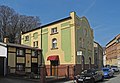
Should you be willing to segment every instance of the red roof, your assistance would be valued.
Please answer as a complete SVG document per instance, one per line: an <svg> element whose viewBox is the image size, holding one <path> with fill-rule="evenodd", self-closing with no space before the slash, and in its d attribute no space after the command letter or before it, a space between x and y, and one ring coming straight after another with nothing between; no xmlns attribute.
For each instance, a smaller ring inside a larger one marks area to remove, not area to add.
<svg viewBox="0 0 120 83"><path fill-rule="evenodd" d="M59 56L57 55L54 55L50 56L46 59L49 60L54 60L52 61L56 60L59 60Z"/></svg>

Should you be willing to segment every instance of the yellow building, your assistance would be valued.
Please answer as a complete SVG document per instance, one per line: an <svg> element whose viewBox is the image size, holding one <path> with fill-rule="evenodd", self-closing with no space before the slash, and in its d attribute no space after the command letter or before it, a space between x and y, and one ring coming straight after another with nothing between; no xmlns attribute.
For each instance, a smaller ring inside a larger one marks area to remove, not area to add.
<svg viewBox="0 0 120 83"><path fill-rule="evenodd" d="M75 74L79 74L82 69L87 69L93 67L94 63L94 56L93 37L93 31L90 26L86 17L78 17L75 12L71 12L69 17L61 19L43 26L37 28L27 32L22 32L22 38L21 40L22 44L29 45L29 46L41 48L43 50L44 62L46 66L47 75L58 76L67 76Z"/></svg>
<svg viewBox="0 0 120 83"><path fill-rule="evenodd" d="M105 51L106 53L106 64L109 65L114 65L120 67L120 34L117 35L117 36L108 43L107 43Z"/></svg>

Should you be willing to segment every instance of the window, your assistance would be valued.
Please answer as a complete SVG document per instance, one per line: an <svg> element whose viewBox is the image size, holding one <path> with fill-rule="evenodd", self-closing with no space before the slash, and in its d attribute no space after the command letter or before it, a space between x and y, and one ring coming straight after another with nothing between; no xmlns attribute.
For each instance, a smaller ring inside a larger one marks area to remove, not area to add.
<svg viewBox="0 0 120 83"><path fill-rule="evenodd" d="M17 55L20 56L24 56L24 50L22 49L17 49Z"/></svg>
<svg viewBox="0 0 120 83"><path fill-rule="evenodd" d="M118 38L117 41L118 44L120 42L120 38Z"/></svg>
<svg viewBox="0 0 120 83"><path fill-rule="evenodd" d="M52 40L52 46L53 50L55 48L57 48L57 39L55 38L53 39Z"/></svg>
<svg viewBox="0 0 120 83"><path fill-rule="evenodd" d="M38 52L33 50L32 52L32 56L38 56Z"/></svg>
<svg viewBox="0 0 120 83"><path fill-rule="evenodd" d="M25 64L20 63L16 65L16 70L19 71L24 71L25 69Z"/></svg>
<svg viewBox="0 0 120 83"><path fill-rule="evenodd" d="M38 38L38 32L36 32L33 34L33 38L36 39Z"/></svg>
<svg viewBox="0 0 120 83"><path fill-rule="evenodd" d="M83 29L83 34L85 38L87 35L87 30L85 29Z"/></svg>
<svg viewBox="0 0 120 83"><path fill-rule="evenodd" d="M27 36L29 35L25 36L25 41L29 41L29 36Z"/></svg>
<svg viewBox="0 0 120 83"><path fill-rule="evenodd" d="M51 34L53 34L57 33L57 27L51 29Z"/></svg>
<svg viewBox="0 0 120 83"><path fill-rule="evenodd" d="M36 47L37 49L38 45L38 41L34 41L36 42L33 42L33 47Z"/></svg>

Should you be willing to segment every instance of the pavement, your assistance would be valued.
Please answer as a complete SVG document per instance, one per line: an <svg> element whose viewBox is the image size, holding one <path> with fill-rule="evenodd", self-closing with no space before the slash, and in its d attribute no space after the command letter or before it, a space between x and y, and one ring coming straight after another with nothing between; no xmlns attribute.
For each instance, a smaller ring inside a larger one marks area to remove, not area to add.
<svg viewBox="0 0 120 83"><path fill-rule="evenodd" d="M73 80L66 79L65 77L58 77L50 76L46 76L46 83L74 83ZM11 79L15 79L22 80L29 81L37 83L40 83L40 78L34 79L27 78L23 77L13 76L8 76L5 78Z"/></svg>

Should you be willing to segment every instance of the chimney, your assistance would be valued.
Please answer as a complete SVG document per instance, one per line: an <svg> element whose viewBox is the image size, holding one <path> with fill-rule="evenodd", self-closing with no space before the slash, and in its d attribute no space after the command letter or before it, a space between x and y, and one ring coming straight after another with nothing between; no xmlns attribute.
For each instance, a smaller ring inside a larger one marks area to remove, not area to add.
<svg viewBox="0 0 120 83"><path fill-rule="evenodd" d="M9 38L8 37L4 37L4 43L9 43Z"/></svg>

